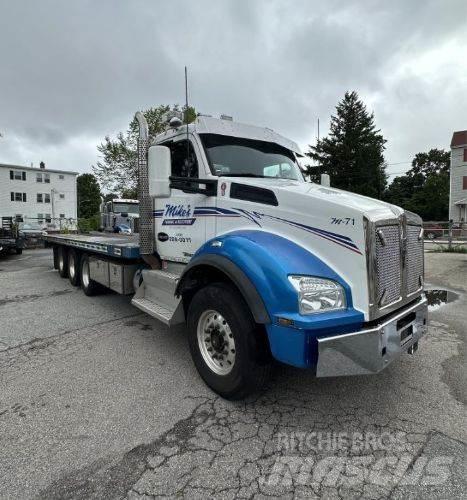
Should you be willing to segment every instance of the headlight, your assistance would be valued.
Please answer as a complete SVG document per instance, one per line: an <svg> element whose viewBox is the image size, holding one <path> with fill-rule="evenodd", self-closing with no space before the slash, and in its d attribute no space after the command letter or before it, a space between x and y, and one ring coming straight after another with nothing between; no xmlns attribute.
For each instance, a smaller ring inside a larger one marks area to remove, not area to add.
<svg viewBox="0 0 467 500"><path fill-rule="evenodd" d="M300 314L305 315L343 309L346 307L346 302L344 289L337 283L331 280L314 277L302 276L289 276L289 280L297 291L298 293L299 310Z"/></svg>

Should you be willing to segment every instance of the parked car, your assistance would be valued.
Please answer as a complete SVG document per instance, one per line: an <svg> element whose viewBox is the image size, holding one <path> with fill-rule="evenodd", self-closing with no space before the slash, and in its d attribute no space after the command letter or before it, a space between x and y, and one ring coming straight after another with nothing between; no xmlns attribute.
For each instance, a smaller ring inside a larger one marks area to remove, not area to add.
<svg viewBox="0 0 467 500"><path fill-rule="evenodd" d="M48 234L39 224L35 223L30 223L20 222L19 225L19 235L24 239L26 246L35 244L42 240L42 237Z"/></svg>
<svg viewBox="0 0 467 500"><path fill-rule="evenodd" d="M132 234L132 230L131 230L130 226L129 226L125 224L121 224L114 227L114 231L115 233L128 234Z"/></svg>
<svg viewBox="0 0 467 500"><path fill-rule="evenodd" d="M444 229L441 225L437 224L432 224L429 226L424 228L424 233L426 238L430 239L434 239L439 238L443 236Z"/></svg>

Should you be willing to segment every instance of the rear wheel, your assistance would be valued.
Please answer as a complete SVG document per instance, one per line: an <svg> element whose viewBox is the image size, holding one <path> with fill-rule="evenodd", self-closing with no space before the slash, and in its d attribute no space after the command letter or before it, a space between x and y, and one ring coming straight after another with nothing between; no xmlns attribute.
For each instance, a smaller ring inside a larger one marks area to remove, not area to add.
<svg viewBox="0 0 467 500"><path fill-rule="evenodd" d="M58 248L59 247L55 246L53 248L53 261L54 269L58 270L59 269L58 258Z"/></svg>
<svg viewBox="0 0 467 500"><path fill-rule="evenodd" d="M62 278L66 278L68 274L68 262L67 258L68 256L66 248L62 246L58 247L58 268L59 274Z"/></svg>
<svg viewBox="0 0 467 500"><path fill-rule="evenodd" d="M80 278L79 267L80 257L79 253L75 250L70 250L68 254L68 274L70 283L74 286L79 286L80 282Z"/></svg>
<svg viewBox="0 0 467 500"><path fill-rule="evenodd" d="M269 357L264 355L264 345L259 339L263 332L259 332L248 307L238 292L232 287L223 283L216 283L199 290L192 299L188 311L188 333L190 350L198 372L209 387L226 399L239 399L261 388L268 378L270 371Z"/></svg>
<svg viewBox="0 0 467 500"><path fill-rule="evenodd" d="M80 278L81 286L85 295L90 296L96 295L102 291L102 286L90 278L89 256L84 254L81 258L80 273Z"/></svg>

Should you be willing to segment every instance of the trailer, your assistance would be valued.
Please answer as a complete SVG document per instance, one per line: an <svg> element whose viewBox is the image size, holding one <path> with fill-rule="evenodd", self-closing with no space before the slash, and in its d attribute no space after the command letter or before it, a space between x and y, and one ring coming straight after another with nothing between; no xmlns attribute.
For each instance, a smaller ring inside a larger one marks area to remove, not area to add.
<svg viewBox="0 0 467 500"><path fill-rule="evenodd" d="M19 234L18 225L14 222L12 217L1 217L0 236L0 255L9 253L13 251L18 255L22 254L24 246L24 238Z"/></svg>
<svg viewBox="0 0 467 500"><path fill-rule="evenodd" d="M209 387L225 398L239 399L259 388L268 377L273 359L296 367L313 369L318 377L377 374L405 352L413 354L427 328L427 303L424 293L423 227L420 217L388 203L305 181L299 166L300 150L296 144L271 130L200 115L190 126L173 117L166 132L150 138L145 117L139 112L138 165L139 235L50 235L45 237L54 250L54 265L60 274L91 297L106 288L132 296L132 305L168 325L186 324L191 356L200 375Z"/></svg>

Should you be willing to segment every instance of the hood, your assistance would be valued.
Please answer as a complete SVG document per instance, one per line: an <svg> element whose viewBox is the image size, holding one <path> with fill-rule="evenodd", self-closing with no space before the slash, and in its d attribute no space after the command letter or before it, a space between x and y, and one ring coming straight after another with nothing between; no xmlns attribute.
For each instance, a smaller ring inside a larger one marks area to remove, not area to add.
<svg viewBox="0 0 467 500"><path fill-rule="evenodd" d="M306 206L314 200L319 201L321 206L326 205L327 207L332 206L339 210L343 209L364 215L370 220L375 220L399 217L404 211L402 208L379 200L335 188L322 186L318 184L297 181L288 179L266 178L260 178L228 177L229 182L234 182L269 189L275 193L280 205L285 204L290 208L294 207L302 210L306 210Z"/></svg>

